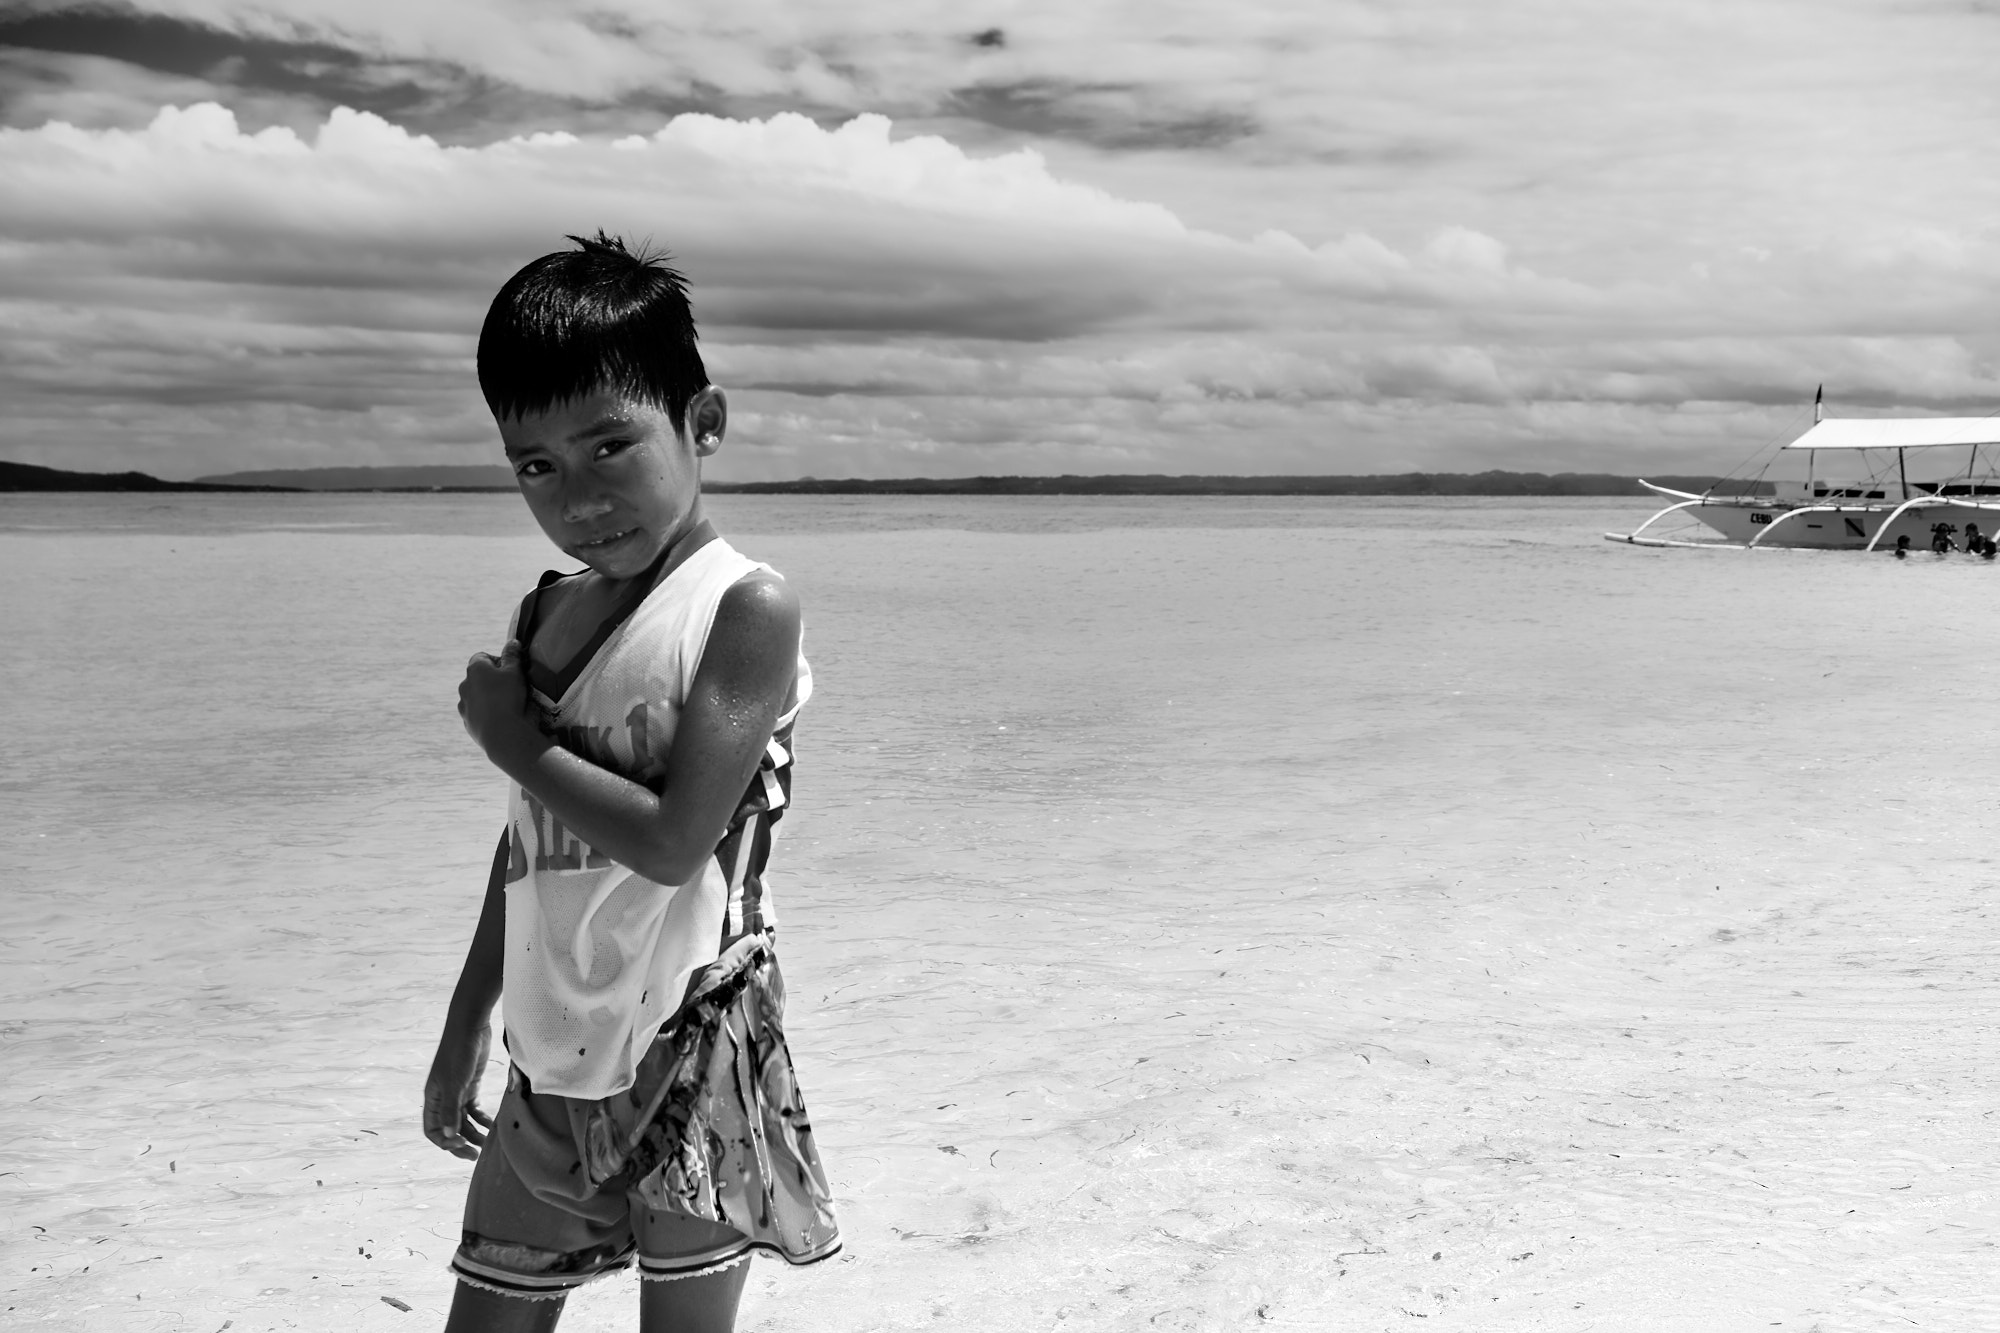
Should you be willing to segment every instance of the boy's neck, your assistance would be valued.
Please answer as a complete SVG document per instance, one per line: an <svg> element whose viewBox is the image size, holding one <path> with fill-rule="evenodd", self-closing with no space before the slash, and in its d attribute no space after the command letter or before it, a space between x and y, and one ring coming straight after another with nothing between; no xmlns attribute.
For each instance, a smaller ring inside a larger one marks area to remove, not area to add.
<svg viewBox="0 0 2000 1333"><path fill-rule="evenodd" d="M697 512L692 523L670 542L651 566L630 579L608 584L613 588L620 590L635 587L653 588L696 551L718 537L718 533L704 515Z"/></svg>
<svg viewBox="0 0 2000 1333"><path fill-rule="evenodd" d="M545 619L533 605L523 611L522 632L528 647L530 681L549 698L561 698L603 641L643 603L652 590L690 557L719 536L705 517L699 517L668 545L651 566L630 578L614 581L593 573L571 584L572 589Z"/></svg>

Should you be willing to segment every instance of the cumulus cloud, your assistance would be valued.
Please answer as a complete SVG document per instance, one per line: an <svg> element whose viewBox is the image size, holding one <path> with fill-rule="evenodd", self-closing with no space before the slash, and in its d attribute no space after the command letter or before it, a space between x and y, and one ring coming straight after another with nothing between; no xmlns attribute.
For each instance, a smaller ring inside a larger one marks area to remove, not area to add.
<svg viewBox="0 0 2000 1333"><path fill-rule="evenodd" d="M1405 257L1360 236L1318 249L1277 234L1242 241L1189 228L1166 209L1058 178L1033 151L977 158L934 136L897 138L885 118L863 115L832 131L790 114L749 122L683 115L651 135L604 140L543 133L472 148L446 146L363 113L337 111L307 137L281 126L246 133L223 106L163 109L144 130L89 130L62 124L0 132L0 168L17 187L2 201L7 367L16 442L43 457L80 433L55 424L72 409L95 430L124 404L120 448L173 447L169 472L216 466L219 451L409 447L434 415L440 445L467 438L468 350L484 299L510 270L567 231L600 227L668 241L694 279L718 374L810 405L837 449L844 417L868 417L917 457L951 445L950 467L981 466L992 445L1034 452L1050 442L1099 441L1107 461L1194 439L1206 404L1307 404L1340 394L1403 393L1416 362L1343 353L1339 330L1367 322L1333 306L1373 300L1436 308L1513 282L1531 305L1542 280L1493 260L1498 242L1451 232L1432 251ZM281 430L248 442L229 436L247 410L286 411ZM1455 367L1481 358L1467 351L1425 382L1493 396L1492 373L1473 386ZM402 424L358 445L355 418L390 411ZM214 420L213 443L182 460L181 452Z"/></svg>
<svg viewBox="0 0 2000 1333"><path fill-rule="evenodd" d="M651 5L149 0L148 10L279 46L339 48L350 84L368 69L542 98L547 132L428 135L362 111L312 112L303 64L291 92L246 92L227 68L171 77L100 57L70 56L12 100L16 127L0 138L0 390L11 404L0 445L13 458L189 474L255 464L469 460L488 447L469 357L483 302L512 269L569 233L601 227L667 243L693 276L712 369L741 392L722 476L1078 471L1341 471L1500 466L1615 468L1731 462L1827 380L1838 401L1865 408L1986 411L2000 386L1989 313L2000 290L2000 186L1965 155L1984 104L1948 79L1918 112L1908 74L1925 19L1879 19L1883 70L1848 60L1849 87L1774 37L1789 4L1770 0L1736 33L1723 10L1647 11L1618 42L1554 6L1278 9L1165 4L1138 25L1075 6L1007 6L994 41L976 41L963 7L861 7L835 14L754 3L678 27ZM686 114L634 128L605 108L681 97L717 107L798 104L805 114ZM1852 41L1861 5L1814 11ZM181 103L137 117L154 96Z"/></svg>

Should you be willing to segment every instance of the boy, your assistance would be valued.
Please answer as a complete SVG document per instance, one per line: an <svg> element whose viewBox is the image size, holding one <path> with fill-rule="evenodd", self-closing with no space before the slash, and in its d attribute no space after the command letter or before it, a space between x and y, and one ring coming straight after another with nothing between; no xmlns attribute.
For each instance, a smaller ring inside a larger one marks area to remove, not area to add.
<svg viewBox="0 0 2000 1333"><path fill-rule="evenodd" d="M777 573L734 552L704 517L699 460L718 450L727 425L726 396L706 379L683 278L660 260L602 234L525 266L497 294L479 337L478 377L524 498L548 538L587 567L571 576L546 575L521 606L501 655L474 654L459 693L465 729L513 783L509 825L496 852L481 914L425 1088L424 1132L440 1148L474 1160L448 1332L553 1329L568 1290L638 1260L644 1329L728 1332L755 1247L803 1264L839 1249L825 1181L782 1042L782 981L772 951L773 912L762 881L773 826L789 798L792 720L810 693L797 599ZM502 1001L511 1066L506 1094L491 1118L475 1106L494 1001Z"/></svg>

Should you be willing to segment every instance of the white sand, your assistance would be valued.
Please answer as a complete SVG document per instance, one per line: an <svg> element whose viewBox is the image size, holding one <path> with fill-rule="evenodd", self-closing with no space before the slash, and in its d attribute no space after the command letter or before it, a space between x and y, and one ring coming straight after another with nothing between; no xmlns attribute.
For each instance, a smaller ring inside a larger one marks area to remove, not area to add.
<svg viewBox="0 0 2000 1333"><path fill-rule="evenodd" d="M800 812L779 855L793 1046L841 1203L847 1254L806 1272L758 1263L741 1329L1737 1329L2000 1328L1995 1271L1991 694L2000 567L1844 556L1633 551L1594 540L1630 513L1544 505L1190 510L1273 526L976 533L795 531L740 538L804 589L821 692L802 729ZM439 1327L466 1168L421 1142L414 1117L422 1074L471 920L500 799L449 715L457 668L544 557L527 538L0 536L8 679L6 936L0 938L1 1326L51 1330L400 1329ZM636 1328L633 1284L621 1278L572 1300L566 1330ZM135 670L74 645L142 645Z"/></svg>

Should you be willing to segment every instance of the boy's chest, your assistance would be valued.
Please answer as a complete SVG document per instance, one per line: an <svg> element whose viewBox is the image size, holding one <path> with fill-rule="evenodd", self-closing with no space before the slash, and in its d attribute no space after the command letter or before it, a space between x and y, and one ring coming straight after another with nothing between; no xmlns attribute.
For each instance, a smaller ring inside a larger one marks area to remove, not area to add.
<svg viewBox="0 0 2000 1333"><path fill-rule="evenodd" d="M680 699L679 620L672 602L630 616L618 615L619 599L579 579L564 585L549 585L535 609L526 646L530 683L548 706L543 726L557 744L599 766L650 786L664 773L668 751L678 727Z"/></svg>
<svg viewBox="0 0 2000 1333"><path fill-rule="evenodd" d="M592 574L546 588L539 599L529 641L524 646L531 662L550 675L566 672L576 665L575 658L588 648L598 629L617 608L619 598Z"/></svg>

